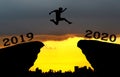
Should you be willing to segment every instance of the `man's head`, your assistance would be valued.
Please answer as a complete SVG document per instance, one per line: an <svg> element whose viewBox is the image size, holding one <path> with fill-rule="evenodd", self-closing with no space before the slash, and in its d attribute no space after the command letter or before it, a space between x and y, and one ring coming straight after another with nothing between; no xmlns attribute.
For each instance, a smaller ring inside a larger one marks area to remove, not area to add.
<svg viewBox="0 0 120 77"><path fill-rule="evenodd" d="M61 7L59 7L59 10L62 11L64 9Z"/></svg>

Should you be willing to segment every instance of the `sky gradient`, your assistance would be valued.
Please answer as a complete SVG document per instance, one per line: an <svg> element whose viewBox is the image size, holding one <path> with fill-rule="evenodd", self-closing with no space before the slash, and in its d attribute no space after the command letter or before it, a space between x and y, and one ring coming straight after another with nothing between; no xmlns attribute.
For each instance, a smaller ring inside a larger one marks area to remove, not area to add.
<svg viewBox="0 0 120 77"><path fill-rule="evenodd" d="M120 4L119 6L120 1L118 0L77 0L36 0L0 0L0 35L19 34L21 33L32 32L36 34L49 34L53 35L70 34L77 34L84 33L86 29L96 30L109 33L120 33L120 21ZM55 18L55 14L49 15L49 12L55 9L57 9L60 7L67 8L67 9L62 15L62 17L64 17L74 23L70 25L69 25L65 22L59 22L61 23L57 26L53 24L53 23L49 21L51 18Z"/></svg>

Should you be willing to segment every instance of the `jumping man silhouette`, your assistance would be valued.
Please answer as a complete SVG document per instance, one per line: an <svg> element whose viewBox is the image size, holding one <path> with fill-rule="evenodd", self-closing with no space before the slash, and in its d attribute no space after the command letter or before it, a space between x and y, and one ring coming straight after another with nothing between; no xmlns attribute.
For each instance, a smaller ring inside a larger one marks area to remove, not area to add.
<svg viewBox="0 0 120 77"><path fill-rule="evenodd" d="M71 24L73 23L69 21L65 18L61 18L61 13L62 13L68 8L63 9L62 7L59 7L59 9L54 10L49 13L49 15L54 12L55 12L56 16L56 20L52 19L50 19L50 21L57 25L59 24L59 21L65 21L69 24Z"/></svg>

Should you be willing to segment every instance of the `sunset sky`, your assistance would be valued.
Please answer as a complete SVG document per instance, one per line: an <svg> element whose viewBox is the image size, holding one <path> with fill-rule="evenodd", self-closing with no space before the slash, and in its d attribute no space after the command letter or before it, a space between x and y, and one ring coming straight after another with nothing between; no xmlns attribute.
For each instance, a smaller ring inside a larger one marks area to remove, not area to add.
<svg viewBox="0 0 120 77"><path fill-rule="evenodd" d="M86 66L90 67L89 63L86 59L81 50L77 46L77 42L82 39L87 39L84 37L86 29L87 30L92 30L93 32L97 31L101 33L116 34L114 35L120 34L120 1L118 0L0 0L0 47L3 48L3 39L7 37L10 38L14 35L18 37L20 42L19 34L20 35L25 35L30 32L32 32L35 36L32 41L40 41L44 43L45 45L41 50L40 54L38 54L38 59L36 60L34 66L29 70L36 70L34 69L38 67L40 68L44 71L48 71L50 69L66 71L69 70L73 71L74 70L74 66L78 66L83 67L81 66ZM60 21L59 25L55 25L54 23L50 22L50 19L54 19L55 18L55 14L53 14L49 15L49 12L53 10L57 9L60 7L67 8L67 9L62 15L62 17L64 17L73 23L69 24L63 21ZM116 43L120 44L119 37L117 37ZM106 41L109 42L111 41Z"/></svg>
<svg viewBox="0 0 120 77"><path fill-rule="evenodd" d="M89 62L88 62L80 49L80 48L77 47L77 42L81 39L83 38L76 37L72 37L74 38L69 38L64 40L58 41L48 41L42 42L46 45L41 49L40 55L39 53L38 58L35 62L33 68L32 66L30 70L34 71L37 67L41 69L42 69L43 72L49 71L49 69L53 69L55 71L62 70L63 72L68 71L74 71L74 66L78 66L81 67L85 66L90 67L90 66Z"/></svg>
<svg viewBox="0 0 120 77"><path fill-rule="evenodd" d="M74 66L84 67L85 66L89 67L94 70L94 68L92 68L91 64L88 62L84 54L83 54L81 49L77 47L77 44L79 40L97 40L93 38L89 39L83 37L79 37L74 35L65 35L63 36L48 36L50 40L46 40L42 42L46 45L42 48L41 47L41 51L38 55L38 57L34 64L30 69L31 71L35 71L36 68L42 69L43 72L46 72L50 70L50 69L54 69L52 70L57 71L62 70L62 72L68 71L72 71L73 73L74 69ZM106 41L98 40L98 41L111 43L116 44L120 44L120 39L118 36L117 39L115 42ZM55 38L60 38L62 39L56 40L54 39L53 41L51 38L55 37L53 38L57 37ZM63 38L64 37L69 37L67 38ZM39 37L41 36L36 36Z"/></svg>

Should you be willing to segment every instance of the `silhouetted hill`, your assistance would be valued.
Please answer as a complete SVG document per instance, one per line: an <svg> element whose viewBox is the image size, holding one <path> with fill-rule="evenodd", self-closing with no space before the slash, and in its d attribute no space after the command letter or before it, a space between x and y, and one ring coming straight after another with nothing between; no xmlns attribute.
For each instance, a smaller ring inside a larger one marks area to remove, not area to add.
<svg viewBox="0 0 120 77"><path fill-rule="evenodd" d="M22 75L23 74L28 71L30 67L35 63L33 62L37 59L37 55L40 51L40 48L44 46L44 44L40 42L37 41L33 41L35 42L32 42L20 44L13 46L1 49L0 50L0 77L8 77L5 75L8 75L10 77L21 77Z"/></svg>
<svg viewBox="0 0 120 77"><path fill-rule="evenodd" d="M119 72L120 66L120 62L119 64L120 60L120 54L119 56L120 49L120 45L116 44L102 42L98 41L88 40L80 40L77 45L78 45L78 47L82 49L83 55L84 53L86 57L91 64L95 71L98 76L99 77L109 77L107 76L114 77L118 77L120 76L118 70Z"/></svg>

